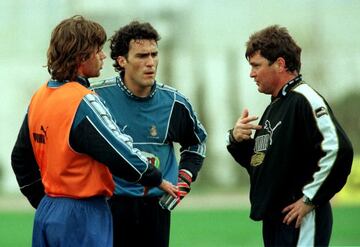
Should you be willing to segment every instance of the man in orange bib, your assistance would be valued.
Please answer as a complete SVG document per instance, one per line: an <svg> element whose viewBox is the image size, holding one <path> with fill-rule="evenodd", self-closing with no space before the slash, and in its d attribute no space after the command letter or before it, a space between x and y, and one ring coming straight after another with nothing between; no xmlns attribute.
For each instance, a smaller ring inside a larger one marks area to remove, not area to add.
<svg viewBox="0 0 360 247"><path fill-rule="evenodd" d="M106 201L112 194L114 189L113 174L128 181L152 187L157 187L175 196L178 188L163 179L160 171L148 164L147 159L141 155L140 151L133 147L132 138L122 133L112 119L111 115L100 98L90 90L88 78L99 76L105 57L102 47L106 40L106 34L102 26L92 21L87 20L80 16L75 16L61 22L53 31L47 55L48 59L48 70L52 77L33 96L12 153L12 166L21 190L36 210L34 224L32 246L113 246L112 219Z"/></svg>

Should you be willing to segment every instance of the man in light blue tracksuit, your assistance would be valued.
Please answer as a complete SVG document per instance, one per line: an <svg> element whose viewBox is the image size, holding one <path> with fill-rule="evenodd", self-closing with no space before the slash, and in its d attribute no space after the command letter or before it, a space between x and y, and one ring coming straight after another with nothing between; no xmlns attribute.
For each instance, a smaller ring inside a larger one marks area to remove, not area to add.
<svg viewBox="0 0 360 247"><path fill-rule="evenodd" d="M179 193L177 198L167 198L162 191L156 188L149 189L141 185L131 183L114 176L116 186L114 195L110 201L114 224L114 246L153 246L160 247L169 245L170 221L170 212L190 190L190 185L196 178L205 158L205 140L207 135L205 129L199 121L188 99L176 90L172 88L156 82L155 77L159 60L157 43L160 38L156 30L148 23L141 23L134 21L118 30L111 39L111 57L115 61L114 66L119 75L113 78L96 83L92 86L93 90L105 100L117 124L123 132L132 137L134 146L141 151L147 157L151 164L160 169L164 178L179 187ZM173 143L180 143L180 162L176 160ZM159 201L163 195L163 199L160 206Z"/></svg>

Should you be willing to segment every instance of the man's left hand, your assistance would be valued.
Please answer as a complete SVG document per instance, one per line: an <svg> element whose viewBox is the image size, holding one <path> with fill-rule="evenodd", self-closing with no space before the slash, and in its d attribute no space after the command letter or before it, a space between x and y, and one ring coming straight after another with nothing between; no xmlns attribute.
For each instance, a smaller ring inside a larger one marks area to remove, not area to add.
<svg viewBox="0 0 360 247"><path fill-rule="evenodd" d="M190 192L191 188L190 186L192 182L192 176L190 172L186 170L182 169L179 171L178 180L178 185L177 183L178 189L178 195L181 201L189 192Z"/></svg>
<svg viewBox="0 0 360 247"><path fill-rule="evenodd" d="M300 227L302 220L309 212L313 210L315 206L307 204L304 202L303 198L300 198L300 199L286 207L282 210L282 213L286 213L285 218L284 216L283 223L284 223L288 225L295 220L296 220L295 228L299 228Z"/></svg>

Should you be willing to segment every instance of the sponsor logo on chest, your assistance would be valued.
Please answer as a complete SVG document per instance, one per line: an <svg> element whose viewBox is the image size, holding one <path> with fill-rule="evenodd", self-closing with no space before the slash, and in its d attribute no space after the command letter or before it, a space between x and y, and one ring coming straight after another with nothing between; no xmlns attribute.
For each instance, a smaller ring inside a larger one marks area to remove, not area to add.
<svg viewBox="0 0 360 247"><path fill-rule="evenodd" d="M271 146L273 142L273 135L276 129L280 126L282 122L280 121L276 123L274 127L272 127L270 120L266 120L263 128L267 132L266 134L257 136L255 139L254 153L251 159L251 165L253 166L257 166L263 163L263 161L265 157L265 152L262 152L267 150L269 146Z"/></svg>

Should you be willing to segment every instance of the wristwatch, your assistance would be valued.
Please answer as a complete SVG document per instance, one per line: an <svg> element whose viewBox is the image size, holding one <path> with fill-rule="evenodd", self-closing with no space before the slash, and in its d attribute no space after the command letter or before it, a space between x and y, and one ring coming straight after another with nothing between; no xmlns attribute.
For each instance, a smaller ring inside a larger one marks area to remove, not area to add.
<svg viewBox="0 0 360 247"><path fill-rule="evenodd" d="M303 202L307 205L311 206L315 206L314 203L310 200L311 199L306 196L303 197Z"/></svg>

